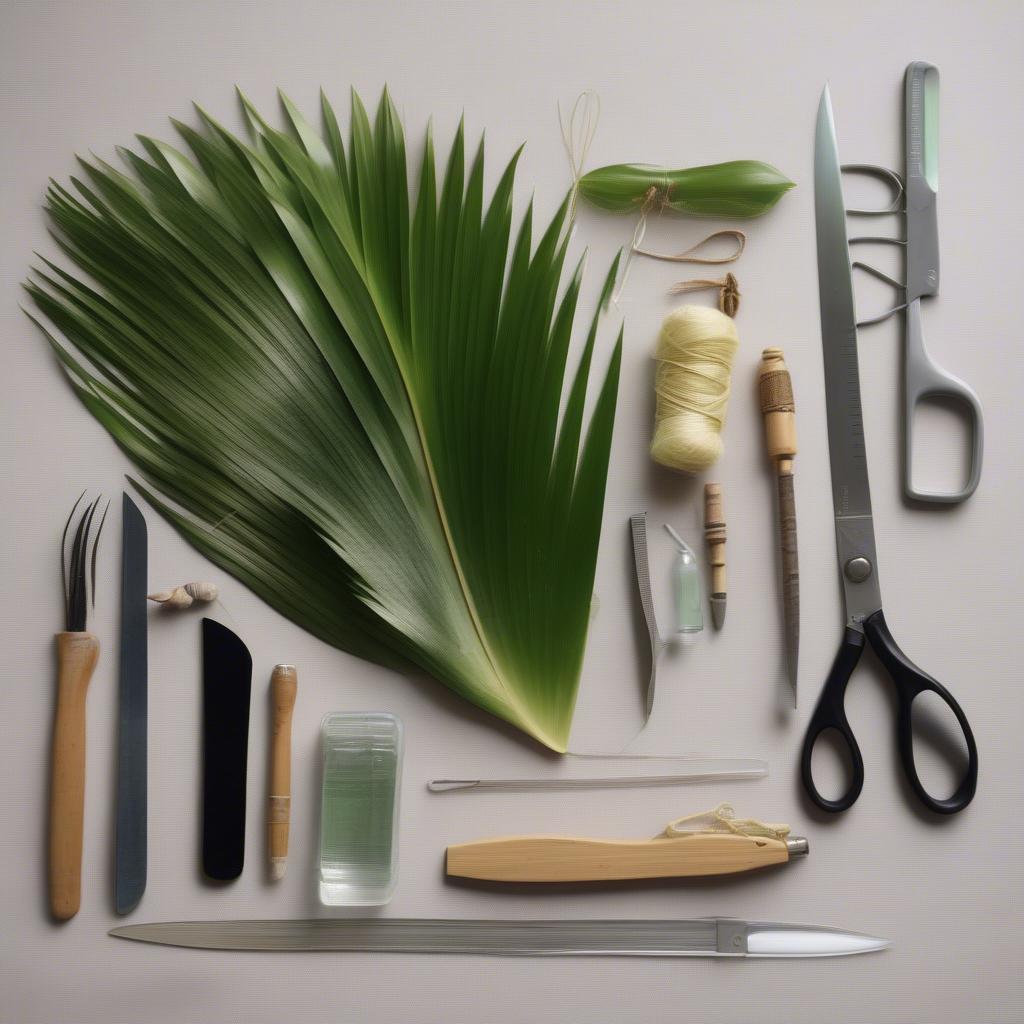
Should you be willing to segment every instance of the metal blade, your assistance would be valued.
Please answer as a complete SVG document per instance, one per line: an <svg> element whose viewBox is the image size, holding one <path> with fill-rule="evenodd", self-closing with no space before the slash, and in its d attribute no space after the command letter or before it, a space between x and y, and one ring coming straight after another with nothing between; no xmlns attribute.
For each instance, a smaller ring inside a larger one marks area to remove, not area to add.
<svg viewBox="0 0 1024 1024"><path fill-rule="evenodd" d="M710 606L713 625L716 630L720 630L724 624L726 614L727 602L727 597L713 593L710 597Z"/></svg>
<svg viewBox="0 0 1024 1024"><path fill-rule="evenodd" d="M908 65L905 78L905 155L907 302L911 303L922 296L931 296L938 293L939 279L938 229L937 224L939 71L934 65L918 61Z"/></svg>
<svg viewBox="0 0 1024 1024"><path fill-rule="evenodd" d="M119 914L127 914L137 905L145 890L147 873L147 532L144 517L126 492L123 496L122 529L122 584L119 701L119 722L116 819L115 907Z"/></svg>
<svg viewBox="0 0 1024 1024"><path fill-rule="evenodd" d="M748 938L755 944L749 955L764 957L785 957L839 955L885 948L887 941L822 928L710 918L697 920L565 920L519 921L381 918L377 919L339 919L163 922L115 928L109 934L115 937L164 945L211 949L300 951L319 950L411 953L437 953L515 956L659 956L741 957L748 955Z"/></svg>
<svg viewBox="0 0 1024 1024"><path fill-rule="evenodd" d="M815 207L820 308L827 408L827 418L834 511L835 516L870 515L871 508L861 408L855 310L840 167L829 91L827 85L823 92L818 112L815 147Z"/></svg>
<svg viewBox="0 0 1024 1024"><path fill-rule="evenodd" d="M878 582L860 390L855 310L840 168L829 90L826 85L819 105L815 145L815 205L820 307L830 463L838 557L842 575L847 624L859 630L864 619L882 606Z"/></svg>

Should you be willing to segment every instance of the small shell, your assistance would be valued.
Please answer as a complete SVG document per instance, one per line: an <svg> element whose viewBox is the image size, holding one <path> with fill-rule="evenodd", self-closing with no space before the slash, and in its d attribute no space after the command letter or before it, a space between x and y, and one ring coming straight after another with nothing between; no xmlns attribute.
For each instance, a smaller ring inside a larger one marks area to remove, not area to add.
<svg viewBox="0 0 1024 1024"><path fill-rule="evenodd" d="M148 599L161 604L169 608L182 609L190 607L193 602L192 596L187 592L185 588L179 586L169 590L165 590L148 595Z"/></svg>
<svg viewBox="0 0 1024 1024"><path fill-rule="evenodd" d="M215 584L203 582L194 582L186 584L184 588L188 595L195 600L201 602L211 602L216 600L218 596L218 589Z"/></svg>

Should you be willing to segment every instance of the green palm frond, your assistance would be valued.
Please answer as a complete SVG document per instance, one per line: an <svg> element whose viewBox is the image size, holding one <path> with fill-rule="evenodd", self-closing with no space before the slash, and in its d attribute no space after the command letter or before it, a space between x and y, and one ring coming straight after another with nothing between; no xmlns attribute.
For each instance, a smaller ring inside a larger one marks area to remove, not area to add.
<svg viewBox="0 0 1024 1024"><path fill-rule="evenodd" d="M566 389L567 358L580 287L580 265L564 283L566 206L535 242L530 211L512 237L513 157L489 199L485 198L483 143L467 167L461 124L440 180L428 132L415 202L410 197L404 135L387 92L372 122L354 94L347 147L329 102L323 101L323 133L317 133L285 99L289 131L275 130L243 99L252 139L243 143L200 110L202 130L176 124L192 157L154 139L140 138L145 156L122 150L130 175L94 158L71 190L52 182L47 199L58 242L83 278L46 261L27 286L38 309L65 340L46 331L82 400L142 471L145 495L200 551L296 623L338 648L398 669L417 665L464 697L558 750L565 750L584 651L618 381L621 333L588 420L584 412L600 310L595 313L581 357Z"/></svg>

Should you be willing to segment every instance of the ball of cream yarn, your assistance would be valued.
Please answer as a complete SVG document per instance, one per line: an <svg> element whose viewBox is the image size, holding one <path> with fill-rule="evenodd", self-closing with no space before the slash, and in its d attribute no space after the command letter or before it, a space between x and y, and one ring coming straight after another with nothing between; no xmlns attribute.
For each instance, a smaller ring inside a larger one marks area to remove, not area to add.
<svg viewBox="0 0 1024 1024"><path fill-rule="evenodd" d="M712 466L721 455L723 447L721 435L731 388L730 380L734 356L738 346L738 336L733 319L713 307L683 306L668 315L662 326L655 354L657 365L655 382L656 398L655 427L650 450L652 458L662 465L685 472L694 473Z"/></svg>

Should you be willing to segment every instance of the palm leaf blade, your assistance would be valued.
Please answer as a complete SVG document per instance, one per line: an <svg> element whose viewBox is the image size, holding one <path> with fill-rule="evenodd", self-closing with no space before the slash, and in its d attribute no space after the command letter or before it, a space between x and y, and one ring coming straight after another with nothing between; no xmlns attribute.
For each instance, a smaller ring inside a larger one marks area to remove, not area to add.
<svg viewBox="0 0 1024 1024"><path fill-rule="evenodd" d="M203 131L177 126L193 157L155 140L141 139L144 155L121 153L134 177L98 161L88 162L75 194L54 184L47 200L62 251L89 282L46 261L27 287L32 300L65 340L46 332L78 394L148 481L142 493L194 546L288 617L330 644L386 665L422 668L456 692L557 750L565 750L583 657L614 414L621 336L585 429L584 406L594 353L597 313L560 413L582 268L561 288L566 204L532 245L532 208L512 243L512 194L517 158L510 160L489 200L485 196L483 143L466 173L464 131L460 123L440 181L429 131L415 200L410 200L404 133L386 91L372 121L354 93L348 147L329 103L323 98L324 137L282 96L289 132L276 131L242 98L254 141L246 145L200 110Z"/></svg>

